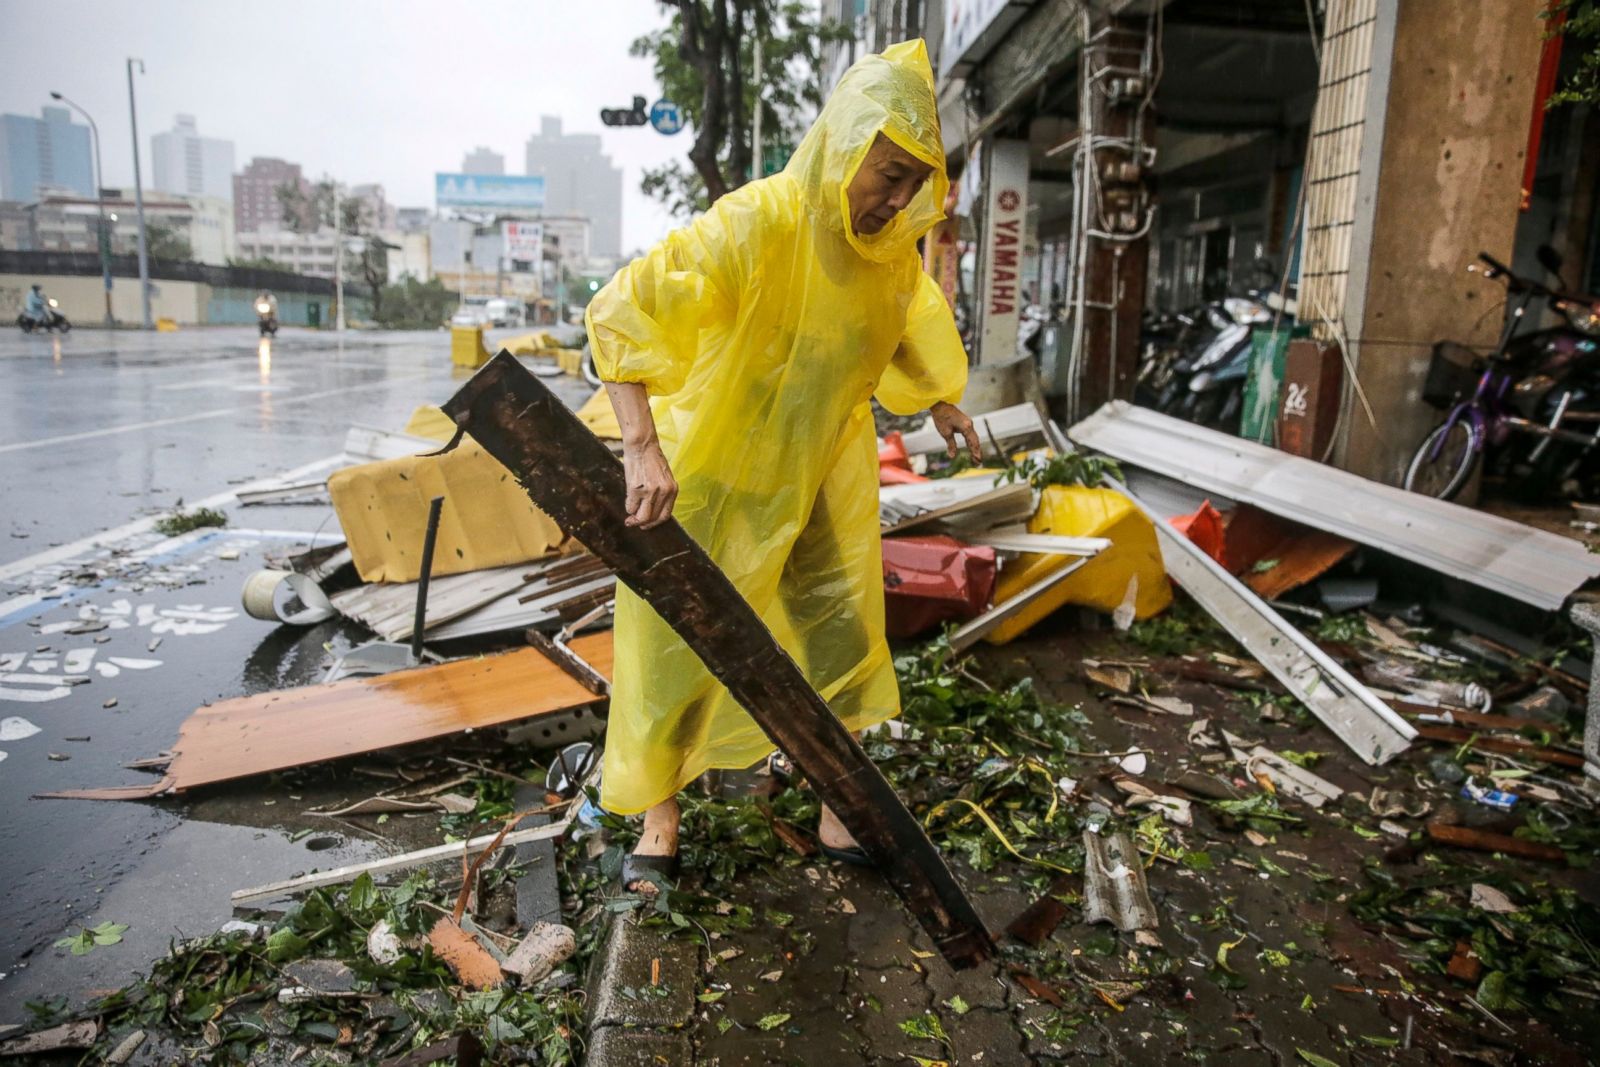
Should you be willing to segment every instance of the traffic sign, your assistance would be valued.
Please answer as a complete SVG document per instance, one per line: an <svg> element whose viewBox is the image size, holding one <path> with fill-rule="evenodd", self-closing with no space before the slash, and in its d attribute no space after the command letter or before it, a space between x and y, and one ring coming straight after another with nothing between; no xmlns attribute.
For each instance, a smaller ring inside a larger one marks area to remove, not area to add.
<svg viewBox="0 0 1600 1067"><path fill-rule="evenodd" d="M644 97L635 95L630 108L601 109L600 116L603 124L609 126L641 126L651 122L651 116L645 111L646 101Z"/></svg>
<svg viewBox="0 0 1600 1067"><path fill-rule="evenodd" d="M666 99L660 99L652 106L649 115L650 123L660 134L671 136L681 131L685 124L682 113L678 105Z"/></svg>

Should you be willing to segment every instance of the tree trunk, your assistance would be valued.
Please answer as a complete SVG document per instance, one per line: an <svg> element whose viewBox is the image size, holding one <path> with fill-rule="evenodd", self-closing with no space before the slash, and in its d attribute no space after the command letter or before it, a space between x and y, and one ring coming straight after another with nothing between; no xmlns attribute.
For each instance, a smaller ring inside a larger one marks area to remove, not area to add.
<svg viewBox="0 0 1600 1067"><path fill-rule="evenodd" d="M732 188L740 186L752 177L759 176L750 169L751 151L749 136L750 129L745 99L745 83L742 47L744 36L744 20L747 0L733 0L733 18L726 49L731 88L728 166L727 184Z"/></svg>
<svg viewBox="0 0 1600 1067"><path fill-rule="evenodd" d="M709 12L701 7L701 0L674 0L680 12L683 30L680 52L685 62L700 71L703 81L701 120L689 158L706 187L708 200L715 203L728 189L718 164L718 158L726 133L726 82L723 65L724 42L727 34L727 0L710 0Z"/></svg>

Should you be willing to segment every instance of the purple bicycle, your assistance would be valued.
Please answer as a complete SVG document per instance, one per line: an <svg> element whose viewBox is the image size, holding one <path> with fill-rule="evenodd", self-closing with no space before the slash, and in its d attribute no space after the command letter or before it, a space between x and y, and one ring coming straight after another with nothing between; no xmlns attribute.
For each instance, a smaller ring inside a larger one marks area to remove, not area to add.
<svg viewBox="0 0 1600 1067"><path fill-rule="evenodd" d="M1450 343L1437 346L1423 398L1448 410L1443 421L1427 434L1410 461L1403 483L1405 489L1448 500L1458 495L1489 448L1495 449L1496 468L1515 477L1518 487L1530 495L1541 495L1583 473L1582 468L1600 453L1600 360L1595 359L1600 328L1600 300L1555 290L1517 274L1485 252L1479 254L1485 279L1505 278L1512 309L1495 350L1465 366L1449 359ZM1546 299L1567 325L1515 335L1534 299ZM1539 248L1540 263L1559 279L1561 258L1547 246Z"/></svg>

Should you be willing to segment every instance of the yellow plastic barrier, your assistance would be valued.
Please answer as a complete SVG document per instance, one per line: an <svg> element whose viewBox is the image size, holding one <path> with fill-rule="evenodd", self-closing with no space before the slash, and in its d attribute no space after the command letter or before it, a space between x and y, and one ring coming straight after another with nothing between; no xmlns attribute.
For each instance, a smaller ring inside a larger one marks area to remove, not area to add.
<svg viewBox="0 0 1600 1067"><path fill-rule="evenodd" d="M156 319L155 326L157 332L177 332L179 329L179 324L173 319L169 317L161 317Z"/></svg>
<svg viewBox="0 0 1600 1067"><path fill-rule="evenodd" d="M484 329L480 326L453 326L451 332L451 353L452 363L457 366L474 369L483 365L491 358L491 354L486 347L483 340Z"/></svg>
<svg viewBox="0 0 1600 1067"><path fill-rule="evenodd" d="M526 334L514 336L503 341L500 346L510 351L513 355L520 356L549 355L553 351L561 347L560 342L548 331L537 331Z"/></svg>
<svg viewBox="0 0 1600 1067"><path fill-rule="evenodd" d="M988 635L987 640L995 644L1007 643L1065 604L1073 603L1111 612L1123 602L1131 579L1136 578L1135 614L1140 620L1162 612L1171 604L1172 594L1153 525L1126 496L1109 489L1092 489L1079 486L1049 486L1043 491L1039 508L1028 526L1029 532L1067 536L1100 537L1109 539L1113 544ZM1072 557L1042 554L1024 554L1001 571L994 594L994 602L1001 602L1049 574L1072 563Z"/></svg>
<svg viewBox="0 0 1600 1067"><path fill-rule="evenodd" d="M576 413L577 417L598 437L604 440L621 440L622 436L617 418L605 389L601 387L591 397Z"/></svg>
<svg viewBox="0 0 1600 1067"><path fill-rule="evenodd" d="M565 537L555 522L533 505L507 469L469 438L454 450L441 456L414 456L361 465L336 472L329 479L330 497L363 581L406 582L418 580L429 500L442 494L445 498L433 567L435 577L535 560L560 547Z"/></svg>
<svg viewBox="0 0 1600 1067"><path fill-rule="evenodd" d="M558 348L553 351L558 365L564 374L575 377L581 376L582 351L578 349Z"/></svg>
<svg viewBox="0 0 1600 1067"><path fill-rule="evenodd" d="M415 409L402 432L412 436L423 437L438 441L442 444L448 442L454 435L456 427L453 421L438 407L430 405L420 405Z"/></svg>

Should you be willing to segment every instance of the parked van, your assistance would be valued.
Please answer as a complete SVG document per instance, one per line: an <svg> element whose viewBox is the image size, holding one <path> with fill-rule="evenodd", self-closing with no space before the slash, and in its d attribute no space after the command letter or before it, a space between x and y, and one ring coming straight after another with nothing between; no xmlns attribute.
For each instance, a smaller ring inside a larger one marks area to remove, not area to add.
<svg viewBox="0 0 1600 1067"><path fill-rule="evenodd" d="M494 297L488 300L484 306L485 315L489 323L496 327L513 326L520 327L526 325L526 313L525 304L521 299Z"/></svg>

